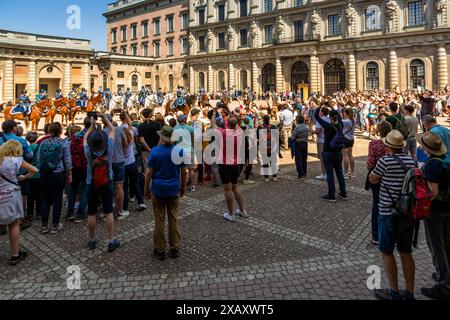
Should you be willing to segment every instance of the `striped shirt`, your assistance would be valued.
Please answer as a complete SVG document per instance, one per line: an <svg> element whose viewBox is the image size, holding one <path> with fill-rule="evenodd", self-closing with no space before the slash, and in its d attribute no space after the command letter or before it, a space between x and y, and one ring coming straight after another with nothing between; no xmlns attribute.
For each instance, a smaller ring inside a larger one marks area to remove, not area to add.
<svg viewBox="0 0 450 320"><path fill-rule="evenodd" d="M396 160L393 156L385 156L379 159L373 173L382 177L381 184L379 206L379 215L392 215L393 201L397 201L400 195L403 186L403 182L407 172L403 168ZM396 154L396 155L405 165L409 169L416 167L414 160L409 156L402 153Z"/></svg>

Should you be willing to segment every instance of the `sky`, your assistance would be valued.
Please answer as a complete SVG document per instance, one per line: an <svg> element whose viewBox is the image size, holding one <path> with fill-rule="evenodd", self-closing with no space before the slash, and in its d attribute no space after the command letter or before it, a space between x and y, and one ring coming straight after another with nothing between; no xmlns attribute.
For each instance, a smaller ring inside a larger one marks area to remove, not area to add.
<svg viewBox="0 0 450 320"><path fill-rule="evenodd" d="M101 15L107 10L107 4L115 1L112 0L0 0L0 29L24 32L84 39L92 40L91 47L98 51L106 51L106 18ZM71 14L65 13L71 4L80 7L80 29L74 29L72 30L67 27L67 22Z"/></svg>

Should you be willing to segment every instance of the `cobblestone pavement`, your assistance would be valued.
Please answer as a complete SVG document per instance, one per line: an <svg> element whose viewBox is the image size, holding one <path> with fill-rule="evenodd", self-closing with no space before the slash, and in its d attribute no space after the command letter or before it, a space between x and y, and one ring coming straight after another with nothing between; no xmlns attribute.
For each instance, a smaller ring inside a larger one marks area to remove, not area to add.
<svg viewBox="0 0 450 320"><path fill-rule="evenodd" d="M314 156L315 148L311 144L308 181L304 182L297 181L295 170L286 152L278 182L265 183L254 168L256 185L241 186L249 209L250 218L231 224L222 219L225 206L222 190L216 190L208 183L199 187L198 193L189 193L180 203L180 223L182 235L182 251L179 259L160 262L152 256L153 217L151 209L141 212L133 210L129 218L117 223L118 236L124 245L112 254L106 253L105 224L100 222L99 248L93 252L85 248L87 237L87 226L66 223L60 235L39 235L37 222L21 235L22 246L30 252L30 257L15 268L8 266L9 244L6 236L0 237L0 299L374 299L373 294L366 286L368 276L367 269L370 265L382 266L378 252L370 243L370 221L371 195L363 189L365 177L365 156L357 157L357 177L347 181L350 201L332 204L320 201L320 197L326 190L326 183L312 178L319 174L319 164ZM431 275L433 269L430 256L422 233L418 248L414 253L417 266L417 296L421 299L419 287L432 284ZM79 266L82 274L80 290L67 290L67 268L73 265ZM358 139L355 155L362 155L367 149L367 140ZM382 271L382 283L386 286L387 279Z"/></svg>

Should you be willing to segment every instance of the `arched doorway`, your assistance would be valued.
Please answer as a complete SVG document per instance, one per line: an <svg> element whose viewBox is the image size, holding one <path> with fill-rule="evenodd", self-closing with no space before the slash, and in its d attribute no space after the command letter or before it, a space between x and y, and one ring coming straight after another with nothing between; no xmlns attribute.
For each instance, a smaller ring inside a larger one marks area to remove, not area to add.
<svg viewBox="0 0 450 320"><path fill-rule="evenodd" d="M275 66L272 64L269 64L265 65L262 71L262 86L264 91L275 91L276 89L275 70Z"/></svg>
<svg viewBox="0 0 450 320"><path fill-rule="evenodd" d="M108 77L105 73L102 78L102 90L106 90L108 87Z"/></svg>
<svg viewBox="0 0 450 320"><path fill-rule="evenodd" d="M309 82L309 69L305 62L299 61L294 64L291 69L291 90L294 92L298 92L298 85L301 84L308 84Z"/></svg>
<svg viewBox="0 0 450 320"><path fill-rule="evenodd" d="M139 79L137 75L135 73L132 77L131 82L131 88L132 92L138 92L139 88Z"/></svg>
<svg viewBox="0 0 450 320"><path fill-rule="evenodd" d="M199 75L199 89L205 88L205 76L204 72L200 72Z"/></svg>
<svg viewBox="0 0 450 320"><path fill-rule="evenodd" d="M379 68L377 63L375 62L369 62L366 67L366 90L378 90L379 88Z"/></svg>
<svg viewBox="0 0 450 320"><path fill-rule="evenodd" d="M411 62L410 67L410 87L411 89L415 89L419 87L419 86L423 88L425 87L425 65L423 61L418 59L416 59Z"/></svg>
<svg viewBox="0 0 450 320"><path fill-rule="evenodd" d="M325 86L325 94L330 95L341 90L345 90L346 84L346 76L345 65L341 60L337 59L333 59L328 61L324 68Z"/></svg>
<svg viewBox="0 0 450 320"><path fill-rule="evenodd" d="M46 90L49 97L54 98L56 91L61 85L62 73L56 66L50 65L42 68L39 74L39 90Z"/></svg>
<svg viewBox="0 0 450 320"><path fill-rule="evenodd" d="M241 84L241 89L244 90L248 87L248 80L247 76L248 78L247 71L245 70L241 70L240 74Z"/></svg>

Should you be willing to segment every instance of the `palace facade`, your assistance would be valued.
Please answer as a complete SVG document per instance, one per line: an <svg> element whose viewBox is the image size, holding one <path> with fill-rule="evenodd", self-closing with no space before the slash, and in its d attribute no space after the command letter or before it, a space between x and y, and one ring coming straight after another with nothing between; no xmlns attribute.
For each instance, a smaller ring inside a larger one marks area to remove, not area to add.
<svg viewBox="0 0 450 320"><path fill-rule="evenodd" d="M190 91L196 91L202 87L210 91L229 89L241 90L249 86L255 91L274 90L278 91L297 90L300 84L307 84L311 92L331 93L346 88L352 90L393 88L397 85L402 90L419 86L432 89L443 88L448 84L450 57L450 0L353 0L202 0L190 1L189 54L188 58Z"/></svg>

